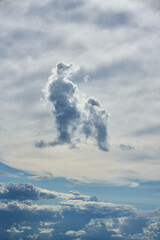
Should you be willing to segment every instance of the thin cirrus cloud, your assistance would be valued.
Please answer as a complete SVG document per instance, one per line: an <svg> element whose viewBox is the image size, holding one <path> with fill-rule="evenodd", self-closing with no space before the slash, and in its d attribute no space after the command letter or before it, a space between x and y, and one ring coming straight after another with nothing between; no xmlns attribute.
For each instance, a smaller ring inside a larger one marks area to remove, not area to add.
<svg viewBox="0 0 160 240"><path fill-rule="evenodd" d="M59 145L68 144L73 147L80 142L82 142L86 139L91 139L101 150L105 151L109 150L107 141L108 141L107 127L108 115L107 111L103 109L101 105L94 97L86 98L84 94L81 94L79 90L77 85L73 83L70 79L73 74L79 69L77 65L71 64L66 64L61 62L52 70L52 74L49 78L46 86L44 90L46 100L52 105L53 109L53 116L56 121L56 129L58 133L57 139L52 142L47 143L43 140L38 141L35 142L35 146L40 148L48 146L53 146Z"/></svg>

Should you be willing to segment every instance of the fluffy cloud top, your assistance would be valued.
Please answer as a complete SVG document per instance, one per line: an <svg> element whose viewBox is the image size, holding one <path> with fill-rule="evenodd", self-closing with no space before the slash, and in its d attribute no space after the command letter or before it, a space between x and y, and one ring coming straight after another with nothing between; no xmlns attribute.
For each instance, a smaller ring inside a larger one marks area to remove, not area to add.
<svg viewBox="0 0 160 240"><path fill-rule="evenodd" d="M55 117L58 135L56 140L52 142L46 143L42 140L35 143L35 147L44 147L48 145L53 146L64 144L68 144L72 147L78 143L84 141L85 139L89 139L95 142L99 148L104 151L108 151L107 136L107 122L108 116L107 112L103 109L101 105L96 99L92 97L87 99L83 94L81 94L76 84L75 84L70 80L72 75L80 68L73 64L67 64L60 62L52 71L52 75L50 76L44 91L46 100L52 105L53 109L53 116Z"/></svg>
<svg viewBox="0 0 160 240"><path fill-rule="evenodd" d="M87 196L77 191L71 191L68 193L63 193L52 191L37 187L31 184L25 183L0 183L0 199L9 200L19 200L17 201L32 200L50 199L61 198L59 199L69 200L73 200L91 202L100 202L100 200L95 196Z"/></svg>

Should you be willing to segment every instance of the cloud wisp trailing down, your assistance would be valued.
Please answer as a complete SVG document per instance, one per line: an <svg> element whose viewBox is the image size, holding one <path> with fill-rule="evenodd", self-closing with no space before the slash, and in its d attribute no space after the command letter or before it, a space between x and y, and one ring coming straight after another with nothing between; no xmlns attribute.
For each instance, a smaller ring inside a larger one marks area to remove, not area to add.
<svg viewBox="0 0 160 240"><path fill-rule="evenodd" d="M101 105L94 97L86 98L84 94L81 94L79 90L77 85L70 80L72 75L77 71L78 71L79 67L73 64L66 64L61 62L57 64L56 68L53 67L52 74L49 78L44 90L45 98L53 107L53 115L56 121L56 128L58 134L56 140L47 143L42 140L39 142L35 142L35 146L40 148L48 146L54 146L59 145L68 144L72 147L81 142L84 142L88 139L96 144L100 149L104 151L108 151L107 134L107 127L108 113L103 109Z"/></svg>

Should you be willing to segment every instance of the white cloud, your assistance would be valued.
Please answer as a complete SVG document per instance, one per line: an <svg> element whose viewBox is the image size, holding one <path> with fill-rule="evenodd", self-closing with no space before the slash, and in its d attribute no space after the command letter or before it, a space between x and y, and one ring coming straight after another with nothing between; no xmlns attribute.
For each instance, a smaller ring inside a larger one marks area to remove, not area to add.
<svg viewBox="0 0 160 240"><path fill-rule="evenodd" d="M25 231L21 230L21 231L15 228L15 227L11 227L13 228L7 229L7 232L16 233L23 233Z"/></svg>
<svg viewBox="0 0 160 240"><path fill-rule="evenodd" d="M46 234L51 233L55 230L52 228L38 228L39 232L43 234Z"/></svg>
<svg viewBox="0 0 160 240"><path fill-rule="evenodd" d="M72 231L67 231L65 234L72 237L75 236L73 237L78 237L83 236L86 232L84 230L74 231L70 230Z"/></svg>

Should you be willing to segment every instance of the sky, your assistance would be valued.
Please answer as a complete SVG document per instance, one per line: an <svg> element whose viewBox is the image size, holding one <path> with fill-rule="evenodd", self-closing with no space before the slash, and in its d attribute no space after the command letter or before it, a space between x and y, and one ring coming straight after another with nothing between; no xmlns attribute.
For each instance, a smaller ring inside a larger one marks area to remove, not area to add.
<svg viewBox="0 0 160 240"><path fill-rule="evenodd" d="M158 0L85 0L47 0L43 1L33 0L22 1L18 0L0 0L0 133L0 234L4 239L19 240L61 240L65 239L82 240L158 240L160 236L160 206L159 202L160 190L160 150L159 146L160 136L160 83L159 79L160 71L159 65L160 33L160 4Z"/></svg>

